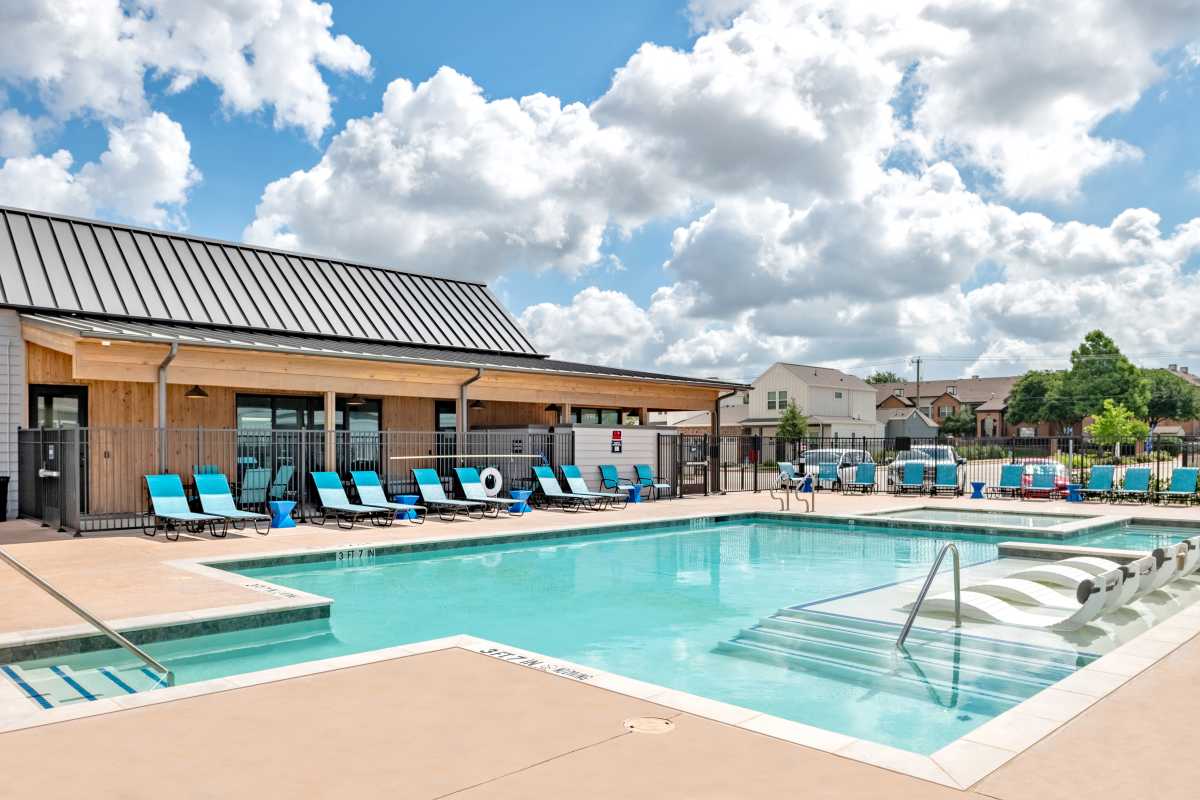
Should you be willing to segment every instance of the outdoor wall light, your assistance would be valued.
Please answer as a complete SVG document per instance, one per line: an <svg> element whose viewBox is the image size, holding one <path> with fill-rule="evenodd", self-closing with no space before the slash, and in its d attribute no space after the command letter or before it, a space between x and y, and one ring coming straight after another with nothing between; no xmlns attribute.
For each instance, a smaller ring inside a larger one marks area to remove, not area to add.
<svg viewBox="0 0 1200 800"><path fill-rule="evenodd" d="M474 410L482 409L485 408L485 404L482 400L474 399L469 404L468 408Z"/></svg>
<svg viewBox="0 0 1200 800"><path fill-rule="evenodd" d="M197 385L195 385L186 391L185 397L189 399L207 399L209 396L207 392Z"/></svg>
<svg viewBox="0 0 1200 800"><path fill-rule="evenodd" d="M348 407L355 407L365 405L365 399L361 396L357 394L353 394L345 400L345 405Z"/></svg>

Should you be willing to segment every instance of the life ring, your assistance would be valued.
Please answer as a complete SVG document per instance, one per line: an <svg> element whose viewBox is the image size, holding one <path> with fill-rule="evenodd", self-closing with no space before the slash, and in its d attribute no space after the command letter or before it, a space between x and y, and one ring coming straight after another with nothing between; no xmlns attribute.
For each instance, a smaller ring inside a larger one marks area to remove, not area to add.
<svg viewBox="0 0 1200 800"><path fill-rule="evenodd" d="M499 470L493 467L489 467L482 470L480 474L480 479L486 494L490 497L496 497L501 491L503 484L503 478Z"/></svg>

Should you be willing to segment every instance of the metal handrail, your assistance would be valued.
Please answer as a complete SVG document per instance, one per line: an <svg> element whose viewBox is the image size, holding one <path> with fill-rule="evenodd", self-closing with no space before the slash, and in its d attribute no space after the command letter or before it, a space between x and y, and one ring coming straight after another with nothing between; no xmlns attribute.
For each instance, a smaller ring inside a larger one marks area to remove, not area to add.
<svg viewBox="0 0 1200 800"><path fill-rule="evenodd" d="M0 548L0 559L9 565L52 597L94 626L118 645L134 655L157 672L163 675L165 685L170 686L174 684L174 673L127 638L65 595L4 550Z"/></svg>
<svg viewBox="0 0 1200 800"><path fill-rule="evenodd" d="M940 550L930 570L896 642L896 648L901 649L913 625L918 612L928 592L947 551L953 552L954 605L955 613L955 627L961 627L960 578L960 552L954 543L947 543Z"/></svg>

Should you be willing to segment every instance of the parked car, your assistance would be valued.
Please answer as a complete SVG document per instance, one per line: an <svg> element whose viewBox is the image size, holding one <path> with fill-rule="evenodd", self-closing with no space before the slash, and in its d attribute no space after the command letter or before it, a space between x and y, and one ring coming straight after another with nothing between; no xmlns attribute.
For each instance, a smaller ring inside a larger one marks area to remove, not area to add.
<svg viewBox="0 0 1200 800"><path fill-rule="evenodd" d="M956 465L957 471L961 473L962 466L967 463L966 459L958 455L954 447L947 445L918 445L909 450L899 452L889 465L887 470L889 486L895 485L899 480L907 463L917 462L924 465L924 481L931 482L936 478L936 465L951 463ZM959 474L959 483L961 484L961 474Z"/></svg>
<svg viewBox="0 0 1200 800"><path fill-rule="evenodd" d="M858 464L863 463L875 463L869 451L858 449L825 448L805 451L798 464L803 466L803 473L813 476L815 486L838 489L844 484L854 481ZM833 481L818 481L820 469L819 465L832 463L837 465L837 479Z"/></svg>
<svg viewBox="0 0 1200 800"><path fill-rule="evenodd" d="M1034 474L1039 472L1050 471L1054 473L1054 492L1065 493L1070 480L1069 471L1064 463L1054 460L1039 458L1027 458L1016 461L1025 467L1022 476L1022 487L1028 491L1033 484Z"/></svg>

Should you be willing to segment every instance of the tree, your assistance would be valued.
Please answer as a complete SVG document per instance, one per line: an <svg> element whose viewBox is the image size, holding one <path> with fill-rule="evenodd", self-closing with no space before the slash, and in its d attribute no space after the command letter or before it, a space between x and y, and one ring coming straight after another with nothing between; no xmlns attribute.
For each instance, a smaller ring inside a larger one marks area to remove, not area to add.
<svg viewBox="0 0 1200 800"><path fill-rule="evenodd" d="M968 408L963 408L941 420L940 431L946 435L955 436L969 436L974 434L976 430L976 421L974 413Z"/></svg>
<svg viewBox="0 0 1200 800"><path fill-rule="evenodd" d="M902 383L903 379L899 375L894 372L890 371L876 371L869 376L865 382L872 385L891 383Z"/></svg>
<svg viewBox="0 0 1200 800"><path fill-rule="evenodd" d="M1064 379L1065 394L1069 396L1074 410L1073 419L1079 419L1096 414L1106 407L1104 401L1111 400L1122 405L1138 418L1144 418L1148 416L1149 383L1138 368L1123 355L1112 339L1099 330L1094 330L1086 335L1080 345L1071 355L1071 366Z"/></svg>
<svg viewBox="0 0 1200 800"><path fill-rule="evenodd" d="M1070 423L1076 420L1074 405L1065 388L1065 373L1061 371L1029 371L1016 382L1008 398L1006 418L1012 424L1048 422Z"/></svg>
<svg viewBox="0 0 1200 800"><path fill-rule="evenodd" d="M1122 442L1131 442L1145 437L1149 431L1149 426L1123 404L1115 402L1110 398L1103 401L1103 408L1094 418L1094 422L1085 429L1096 443L1119 446Z"/></svg>
<svg viewBox="0 0 1200 800"><path fill-rule="evenodd" d="M807 417L801 414L795 402L791 402L780 416L777 428L776 437L783 440L791 440L803 438L807 435L808 423Z"/></svg>
<svg viewBox="0 0 1200 800"><path fill-rule="evenodd" d="M1200 418L1200 392L1186 381L1168 370L1160 369L1145 369L1142 373L1147 382L1149 389L1146 418L1151 426L1155 426L1164 419L1179 420L1188 420Z"/></svg>

